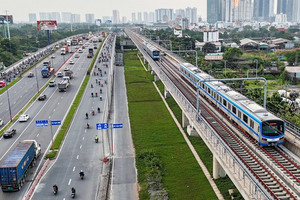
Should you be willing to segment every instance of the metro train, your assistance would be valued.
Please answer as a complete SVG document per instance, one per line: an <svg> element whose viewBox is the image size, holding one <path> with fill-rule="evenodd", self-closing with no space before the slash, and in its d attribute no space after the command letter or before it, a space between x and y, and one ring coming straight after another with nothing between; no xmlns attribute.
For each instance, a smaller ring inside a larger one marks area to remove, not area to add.
<svg viewBox="0 0 300 200"><path fill-rule="evenodd" d="M198 82L205 80L213 79L213 77L204 72L198 68L189 63L183 63L179 65L179 69L182 75L190 82L197 87L199 85L200 94L208 99L227 115L230 119L230 120L236 124L258 141L261 146L271 146L282 145L284 141L285 129L285 122L271 113L261 106L255 102L249 99L243 95L235 91L223 83L219 81L205 82Z"/></svg>
<svg viewBox="0 0 300 200"><path fill-rule="evenodd" d="M153 60L160 60L160 49L159 51L156 47L149 43L145 41L143 43L144 50L150 55Z"/></svg>

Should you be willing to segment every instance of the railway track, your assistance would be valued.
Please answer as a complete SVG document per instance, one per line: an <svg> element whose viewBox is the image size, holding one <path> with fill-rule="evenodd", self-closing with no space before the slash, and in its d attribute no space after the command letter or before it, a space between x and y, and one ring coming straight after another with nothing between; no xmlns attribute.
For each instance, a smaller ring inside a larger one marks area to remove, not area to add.
<svg viewBox="0 0 300 200"><path fill-rule="evenodd" d="M231 126L227 124L220 118L223 113L217 114L211 110L217 109L207 103L204 104L201 100L200 105L201 115L212 127L239 158L244 164L253 174L260 183L264 186L274 199L299 199L300 173L300 169L299 164L295 161L287 154L280 149L272 147L264 148L260 147L255 140L248 135L246 135L248 142L243 141L236 133L236 131L233 131ZM167 54L162 60L162 62L157 62L161 69L186 97L195 108L196 106L196 96L195 87L188 82L182 81L182 77L176 66L179 64L178 59ZM141 38L137 39L141 42ZM156 48L160 48L157 44Z"/></svg>

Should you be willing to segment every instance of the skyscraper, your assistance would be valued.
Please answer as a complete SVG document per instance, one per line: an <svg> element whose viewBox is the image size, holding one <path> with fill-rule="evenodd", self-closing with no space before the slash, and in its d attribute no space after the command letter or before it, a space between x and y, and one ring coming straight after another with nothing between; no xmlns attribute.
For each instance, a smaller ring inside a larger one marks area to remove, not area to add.
<svg viewBox="0 0 300 200"><path fill-rule="evenodd" d="M36 23L37 21L36 14L34 13L29 13L29 22L32 23Z"/></svg>
<svg viewBox="0 0 300 200"><path fill-rule="evenodd" d="M283 13L284 14L288 13L287 12L287 4L288 0L277 0L277 14Z"/></svg>
<svg viewBox="0 0 300 200"><path fill-rule="evenodd" d="M156 22L168 22L172 20L173 20L173 9L156 9L155 12Z"/></svg>
<svg viewBox="0 0 300 200"><path fill-rule="evenodd" d="M148 16L148 12L143 12L143 19L144 23L148 23L149 21Z"/></svg>
<svg viewBox="0 0 300 200"><path fill-rule="evenodd" d="M112 23L116 24L120 24L120 15L118 10L113 10L113 14Z"/></svg>
<svg viewBox="0 0 300 200"><path fill-rule="evenodd" d="M62 22L66 23L70 23L72 18L72 13L68 12L63 12L61 13L62 21Z"/></svg>
<svg viewBox="0 0 300 200"><path fill-rule="evenodd" d="M149 21L150 23L154 23L155 21L155 16L154 12L149 12Z"/></svg>
<svg viewBox="0 0 300 200"><path fill-rule="evenodd" d="M143 13L139 12L137 14L137 23L142 23L142 14Z"/></svg>
<svg viewBox="0 0 300 200"><path fill-rule="evenodd" d="M254 0L253 11L253 19L259 21L271 21L274 16L274 0Z"/></svg>
<svg viewBox="0 0 300 200"><path fill-rule="evenodd" d="M187 7L185 10L185 17L189 19L189 23L193 24L196 23L197 23L197 8L194 7L194 8Z"/></svg>
<svg viewBox="0 0 300 200"><path fill-rule="evenodd" d="M95 21L94 14L87 14L85 15L86 21L86 23L94 23Z"/></svg>
<svg viewBox="0 0 300 200"><path fill-rule="evenodd" d="M207 3L207 22L210 23L216 23L218 21L222 21L225 19L222 19L222 13L223 9L222 4L224 0L208 0ZM185 14L188 15L188 13ZM187 13L187 10L186 11Z"/></svg>
<svg viewBox="0 0 300 200"><path fill-rule="evenodd" d="M136 13L132 13L132 23L136 23Z"/></svg>
<svg viewBox="0 0 300 200"><path fill-rule="evenodd" d="M71 18L71 22L74 23L80 23L81 22L80 15L81 14L72 14Z"/></svg>

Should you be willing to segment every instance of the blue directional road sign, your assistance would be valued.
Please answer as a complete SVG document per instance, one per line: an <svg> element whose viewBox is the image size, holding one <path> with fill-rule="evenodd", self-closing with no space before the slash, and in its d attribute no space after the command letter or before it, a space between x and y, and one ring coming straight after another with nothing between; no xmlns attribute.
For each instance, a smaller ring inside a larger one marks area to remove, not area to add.
<svg viewBox="0 0 300 200"><path fill-rule="evenodd" d="M99 130L104 130L109 128L109 124L107 123L97 123L96 125L96 129Z"/></svg>
<svg viewBox="0 0 300 200"><path fill-rule="evenodd" d="M48 126L48 120L36 120L36 125L37 127L41 127Z"/></svg>
<svg viewBox="0 0 300 200"><path fill-rule="evenodd" d="M61 125L61 120L54 120L50 122L52 123L51 124L52 126L57 125Z"/></svg>
<svg viewBox="0 0 300 200"><path fill-rule="evenodd" d="M123 128L123 124L121 123L117 124L113 124L113 128L115 129L116 128Z"/></svg>

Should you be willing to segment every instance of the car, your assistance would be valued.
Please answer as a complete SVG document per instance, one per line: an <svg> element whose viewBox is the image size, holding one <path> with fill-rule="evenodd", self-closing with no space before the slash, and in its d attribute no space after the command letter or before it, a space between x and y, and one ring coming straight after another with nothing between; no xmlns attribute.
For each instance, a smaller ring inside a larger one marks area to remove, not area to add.
<svg viewBox="0 0 300 200"><path fill-rule="evenodd" d="M88 47L90 45L86 44L85 43L85 47Z"/></svg>
<svg viewBox="0 0 300 200"><path fill-rule="evenodd" d="M1 127L4 123L4 122L1 118L0 120L0 125Z"/></svg>
<svg viewBox="0 0 300 200"><path fill-rule="evenodd" d="M16 129L11 129L7 131L3 134L3 138L9 138L13 137L16 133Z"/></svg>
<svg viewBox="0 0 300 200"><path fill-rule="evenodd" d="M52 55L51 58L54 59L55 57L55 55Z"/></svg>
<svg viewBox="0 0 300 200"><path fill-rule="evenodd" d="M94 49L97 49L97 46L94 46Z"/></svg>
<svg viewBox="0 0 300 200"><path fill-rule="evenodd" d="M24 114L20 115L20 116L18 120L20 122L27 122L29 118L30 118L28 114Z"/></svg>
<svg viewBox="0 0 300 200"><path fill-rule="evenodd" d="M71 69L67 67L66 68L65 66L64 71L69 71Z"/></svg>
<svg viewBox="0 0 300 200"><path fill-rule="evenodd" d="M5 87L5 81L0 81L0 88Z"/></svg>
<svg viewBox="0 0 300 200"><path fill-rule="evenodd" d="M75 61L71 60L70 59L69 64L74 64L74 62Z"/></svg>
<svg viewBox="0 0 300 200"><path fill-rule="evenodd" d="M57 77L63 77L63 76L62 72L58 72L57 75Z"/></svg>
<svg viewBox="0 0 300 200"><path fill-rule="evenodd" d="M82 46L82 49L85 49L85 46Z"/></svg>
<svg viewBox="0 0 300 200"><path fill-rule="evenodd" d="M70 52L71 53L75 52L71 49Z"/></svg>
<svg viewBox="0 0 300 200"><path fill-rule="evenodd" d="M81 49L78 50L79 53L83 53L83 50Z"/></svg>
<svg viewBox="0 0 300 200"><path fill-rule="evenodd" d="M31 71L28 75L28 78L30 78L34 77L33 71L32 73Z"/></svg>
<svg viewBox="0 0 300 200"><path fill-rule="evenodd" d="M49 87L54 87L56 85L55 80L51 80L49 83Z"/></svg>
<svg viewBox="0 0 300 200"><path fill-rule="evenodd" d="M81 55L77 54L76 53L75 58L79 58L80 56Z"/></svg>
<svg viewBox="0 0 300 200"><path fill-rule="evenodd" d="M40 101L42 101L46 100L47 96L45 94L38 97L39 102Z"/></svg>

